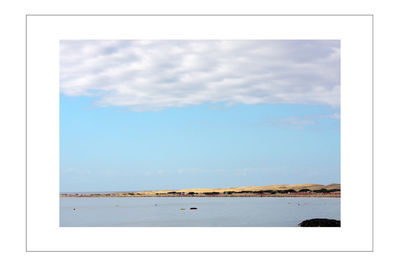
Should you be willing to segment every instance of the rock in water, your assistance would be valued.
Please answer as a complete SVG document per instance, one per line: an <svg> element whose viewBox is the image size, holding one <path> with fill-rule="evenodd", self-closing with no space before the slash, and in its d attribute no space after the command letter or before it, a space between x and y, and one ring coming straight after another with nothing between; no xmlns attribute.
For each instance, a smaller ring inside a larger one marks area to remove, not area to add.
<svg viewBox="0 0 400 267"><path fill-rule="evenodd" d="M304 227L341 227L340 220L326 219L320 218L316 218L314 219L306 220L300 223L299 226Z"/></svg>

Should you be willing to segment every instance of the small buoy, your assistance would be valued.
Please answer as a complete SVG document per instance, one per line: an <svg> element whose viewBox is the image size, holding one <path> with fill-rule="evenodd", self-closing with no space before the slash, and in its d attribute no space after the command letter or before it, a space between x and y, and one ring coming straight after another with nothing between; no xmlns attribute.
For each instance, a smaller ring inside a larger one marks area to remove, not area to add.
<svg viewBox="0 0 400 267"><path fill-rule="evenodd" d="M194 207L189 208L192 210L196 210L198 208Z"/></svg>
<svg viewBox="0 0 400 267"><path fill-rule="evenodd" d="M74 211L77 209L73 208Z"/></svg>

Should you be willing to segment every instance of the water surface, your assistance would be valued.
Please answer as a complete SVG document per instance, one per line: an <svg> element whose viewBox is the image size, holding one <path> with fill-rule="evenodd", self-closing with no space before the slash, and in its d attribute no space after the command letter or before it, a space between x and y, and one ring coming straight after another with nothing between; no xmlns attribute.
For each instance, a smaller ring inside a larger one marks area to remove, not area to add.
<svg viewBox="0 0 400 267"><path fill-rule="evenodd" d="M257 197L187 197L183 198L173 197L115 198L67 198L61 197L60 202L60 226L65 227L129 227L133 226L150 227L277 227L294 227L304 220L314 218L326 218L340 220L340 198L279 198ZM191 210L190 207L196 207L196 210Z"/></svg>

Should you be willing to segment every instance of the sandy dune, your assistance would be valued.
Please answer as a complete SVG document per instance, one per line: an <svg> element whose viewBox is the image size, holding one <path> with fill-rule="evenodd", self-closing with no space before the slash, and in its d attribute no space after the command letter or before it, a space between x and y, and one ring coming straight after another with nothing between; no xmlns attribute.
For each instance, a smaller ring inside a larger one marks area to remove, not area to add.
<svg viewBox="0 0 400 267"><path fill-rule="evenodd" d="M170 192L180 192L184 193L193 192L197 193L214 192L218 192L222 193L226 191L231 191L235 192L242 191L248 191L271 190L287 190L292 189L298 191L302 189L318 190L324 188L329 190L332 189L340 189L340 184L321 185L319 184L299 184L295 185L280 185L258 186L239 187L225 188L200 188L192 189L170 190L148 191L136 192L144 195L163 194Z"/></svg>

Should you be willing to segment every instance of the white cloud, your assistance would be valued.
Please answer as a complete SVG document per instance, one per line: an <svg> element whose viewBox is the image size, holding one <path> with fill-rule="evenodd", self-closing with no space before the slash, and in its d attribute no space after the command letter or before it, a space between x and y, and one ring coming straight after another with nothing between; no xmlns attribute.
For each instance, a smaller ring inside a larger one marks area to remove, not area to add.
<svg viewBox="0 0 400 267"><path fill-rule="evenodd" d="M304 129L305 126L317 124L315 120L311 118L303 118L294 116L291 116L287 117L279 118L269 122L268 124L283 128L287 128L300 130Z"/></svg>
<svg viewBox="0 0 400 267"><path fill-rule="evenodd" d="M340 119L340 114L336 112L336 113L331 114L327 116L328 118L335 119Z"/></svg>
<svg viewBox="0 0 400 267"><path fill-rule="evenodd" d="M265 103L312 104L324 104L339 107L340 81L340 52L339 41L265 41L258 41L60 41L60 87L63 94L71 96L92 96L96 98L96 104L103 106L118 106L127 107L133 110L158 110L170 107L181 107L206 103L251 104Z"/></svg>

